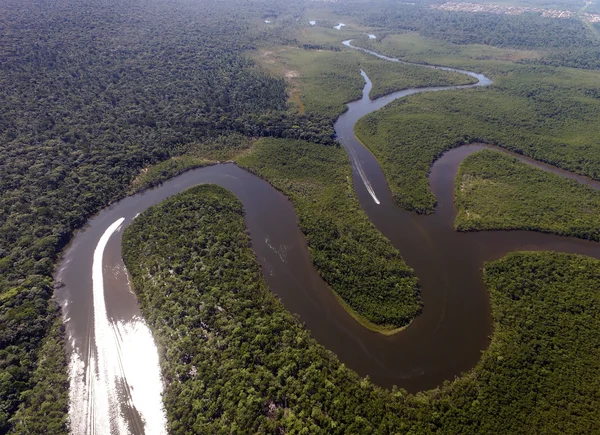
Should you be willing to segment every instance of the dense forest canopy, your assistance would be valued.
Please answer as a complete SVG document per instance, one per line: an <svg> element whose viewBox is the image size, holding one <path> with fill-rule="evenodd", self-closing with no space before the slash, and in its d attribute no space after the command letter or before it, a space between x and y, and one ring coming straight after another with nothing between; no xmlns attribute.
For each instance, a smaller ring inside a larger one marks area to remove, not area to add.
<svg viewBox="0 0 600 435"><path fill-rule="evenodd" d="M131 182L141 169L192 150L215 151L210 144L232 144L241 149L258 137L300 139L327 146L335 145L332 127L332 113L290 111L285 80L255 63L249 53L262 46L280 44L313 51L339 49L337 39L308 44L296 35L307 10L325 14L328 21L347 16L359 25L380 29L380 40L389 34L417 30L421 35L458 44L478 44L543 51L541 58L521 61L547 64L513 69L524 81L501 82L490 98L473 91L482 103L477 124L469 125L440 117L436 128L427 133L432 140L409 171L420 170L413 187L415 208L430 212L433 202L420 171L449 144L481 137L509 141L515 134L490 132L489 119L497 120L498 100L505 120L539 128L540 135L520 134L513 142L533 155L597 177L598 151L586 149L587 136L594 136L594 128L568 144L578 147L575 152L561 152L564 141L547 138L559 134L569 135L597 117L598 88L592 76L584 78L564 71L555 78L553 65L593 69L600 67L600 47L594 30L576 19L554 20L536 15L511 16L437 11L429 8L428 0L413 6L393 1L304 2L255 0L94 1L82 0L30 1L4 0L0 8L0 433L66 432L67 377L60 324L60 313L51 297L55 285L51 275L59 252L90 216L127 193ZM351 401L359 381L321 348L267 296L260 294L284 324L267 331L284 331L306 338L296 353L294 358L302 358L303 345L316 355L314 368L305 360L315 384L323 380L315 372L327 366L345 379L331 391L314 394L291 414L280 413L288 428L311 424L332 429L322 405L339 393ZM373 428L365 423L370 415L348 421L364 402L359 400L351 406L335 403L337 427L360 431ZM257 290L264 291L241 235L231 243L246 260L235 280L254 279ZM171 161L142 186L149 186L185 168L206 162L196 155L195 160ZM404 81L389 78L387 67L373 66L374 75L381 75L380 90L425 79L415 73ZM471 105L469 97L436 96L434 111ZM366 384L366 394L377 399L367 411L385 405L390 396ZM422 137L420 129L431 125L430 119L416 118L408 137ZM388 414L380 421L379 429L409 427ZM446 122L466 129L446 131L450 141L435 142ZM428 431L438 427L445 420L435 413L426 418ZM564 83L573 77L582 82L570 98ZM514 108L517 100L533 113L518 119ZM225 196L233 212L222 219L242 216L238 205ZM252 412L262 412L260 399L248 394ZM406 110L420 110L428 101L407 103ZM582 259L559 258L565 265L575 267ZM260 428L276 428L280 421L255 420L265 424ZM351 293L346 277L339 277L340 287ZM440 412L452 417L454 401ZM301 394L297 378L289 394ZM550 117L559 123L542 125L540 120ZM266 18L277 22L268 28L263 25ZM403 268L411 289L413 276ZM219 149L214 158L231 155ZM545 81L537 83L538 74L545 74ZM500 73L509 76L514 72L505 69ZM338 79L329 77L326 86ZM419 308L412 302L412 314ZM519 258L526 265L531 259Z"/></svg>
<svg viewBox="0 0 600 435"><path fill-rule="evenodd" d="M495 325L494 340L472 373L432 391L413 396L402 390L386 391L357 376L314 340L267 288L260 274L260 268L249 246L249 238L245 231L242 204L229 192L217 186L202 186L188 190L143 213L125 232L124 254L143 312L156 332L164 357L163 374L169 382L164 396L171 434L242 433L339 434L349 433L470 434L591 433L599 427L598 400L600 357L596 334L600 324L598 281L600 274L600 261L580 256L549 253L514 253L485 267L485 280L491 294ZM178 264L177 274L170 271L173 264Z"/></svg>
<svg viewBox="0 0 600 435"><path fill-rule="evenodd" d="M31 375L36 366L37 352L57 313L53 303L51 276L57 252L68 242L74 229L81 226L90 215L123 195L131 179L141 168L177 153L180 146L238 132L250 136L269 135L303 137L331 143L330 121L307 116L295 118L286 111L284 81L262 72L244 53L255 45L258 35L251 26L252 19L260 19L266 5L245 5L243 10L231 2L92 2L63 1L51 2L4 2L0 4L0 139L2 150L0 154L0 355L0 433L10 428L8 420L26 396L21 393L32 388Z"/></svg>

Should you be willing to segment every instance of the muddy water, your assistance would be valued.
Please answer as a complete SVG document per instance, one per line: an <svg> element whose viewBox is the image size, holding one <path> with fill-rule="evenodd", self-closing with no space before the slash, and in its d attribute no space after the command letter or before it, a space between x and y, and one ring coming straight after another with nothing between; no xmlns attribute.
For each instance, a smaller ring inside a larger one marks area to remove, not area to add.
<svg viewBox="0 0 600 435"><path fill-rule="evenodd" d="M453 223L457 213L453 203L454 181L460 162L469 155L484 148L495 148L484 145L467 145L448 152L435 162L430 173L430 186L438 201L435 214L423 216L398 208L395 204L382 170L374 156L358 142L354 135L354 125L360 118L399 98L417 93L485 86L492 84L491 80L480 74L452 68L429 66L427 67L467 74L477 79L477 83L471 85L407 89L372 101L369 96L372 85L366 74L361 72L366 81L362 99L348 104L348 110L336 121L335 128L338 139L348 151L354 174L354 187L362 207L376 226L399 250L406 261L415 271L422 289L423 313L402 333L386 338L375 338L368 344L369 358L351 362L341 359L362 374L369 374L372 380L383 386L398 385L412 392L432 388L472 368L489 344L492 323L488 293L483 284L482 269L485 261L497 259L514 250L551 250L583 254L600 258L600 245L594 242L524 231L505 232L459 233L453 231ZM507 153L541 169L572 178L599 189L600 183L512 153ZM388 61L409 64L368 50L356 48ZM353 48L350 41L344 41L344 45Z"/></svg>
<svg viewBox="0 0 600 435"><path fill-rule="evenodd" d="M337 354L346 365L384 387L395 385L413 391L429 389L472 368L489 342L491 320L488 294L483 285L481 271L484 261L499 258L509 251L519 249L573 252L600 257L599 244L580 240L529 232L493 232L461 234L454 232L453 180L460 162L468 155L484 147L480 145L465 146L446 153L431 169L431 186L439 201L436 213L430 216L419 216L395 207L381 169L372 155L353 138L355 120L395 99L418 92L440 90L444 88L428 88L407 90L373 101L368 98L370 83L364 74L367 83L362 100L349 104L349 110L336 122L336 132L348 151L353 166L355 188L361 204L375 225L393 242L419 277L425 307L422 315L406 330L394 336L385 337L364 329L342 309L314 269L293 209L288 200L267 183L232 164L221 164L187 172L150 191L124 199L99 213L78 233L64 254L56 274L57 281L64 284L55 293L63 308L71 358L71 403L70 416L72 432L78 434L166 433L165 420L160 400L161 385L156 349L149 330L141 316L121 258L121 232L139 213L171 196L200 183L215 183L233 192L243 203L254 249L267 283L289 311L297 314L320 343ZM481 76L479 85L489 83Z"/></svg>

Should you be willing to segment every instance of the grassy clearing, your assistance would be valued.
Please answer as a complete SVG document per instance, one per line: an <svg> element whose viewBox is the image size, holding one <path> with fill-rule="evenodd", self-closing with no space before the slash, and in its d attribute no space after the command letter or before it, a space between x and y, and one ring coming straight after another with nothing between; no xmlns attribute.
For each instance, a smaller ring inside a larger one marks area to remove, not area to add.
<svg viewBox="0 0 600 435"><path fill-rule="evenodd" d="M307 50L292 46L283 46L264 48L253 55L254 59L277 76L285 77L289 86L288 90L289 100L295 109L328 117L334 119L345 110L345 103L360 98L365 83L359 73L362 68L368 75L374 84L371 94L372 99L398 90L413 87L472 83L473 79L465 75L391 63L353 50L342 48L342 36L337 34L336 45L342 51L320 50ZM318 35L314 40L321 44L327 40Z"/></svg>
<svg viewBox="0 0 600 435"><path fill-rule="evenodd" d="M360 74L360 68L356 56L350 53L318 50L304 50L297 47L285 46L260 50L255 57L256 60L276 75L281 77L285 77L288 83L290 99L298 109L330 118L335 118L345 110L345 103L361 97L364 82Z"/></svg>

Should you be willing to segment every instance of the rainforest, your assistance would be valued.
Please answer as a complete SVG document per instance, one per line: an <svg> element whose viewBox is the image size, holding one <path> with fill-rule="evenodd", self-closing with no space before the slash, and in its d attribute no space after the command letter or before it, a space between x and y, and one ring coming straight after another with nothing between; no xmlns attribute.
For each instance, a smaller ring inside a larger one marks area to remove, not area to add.
<svg viewBox="0 0 600 435"><path fill-rule="evenodd" d="M595 2L528 0L526 13L485 12L452 10L441 0L401 3L389 0L291 1L185 0L6 2L0 3L0 423L0 434L323 433L594 433L600 431L600 251L597 212L600 207L600 64L600 10Z"/></svg>

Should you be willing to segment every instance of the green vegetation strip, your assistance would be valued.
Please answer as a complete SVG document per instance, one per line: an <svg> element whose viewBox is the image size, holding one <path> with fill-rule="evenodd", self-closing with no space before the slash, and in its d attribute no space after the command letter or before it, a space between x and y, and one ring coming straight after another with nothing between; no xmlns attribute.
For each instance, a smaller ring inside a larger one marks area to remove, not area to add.
<svg viewBox="0 0 600 435"><path fill-rule="evenodd" d="M460 231L502 229L518 229L542 231L600 241L600 192L579 182L546 172L494 151L484 150L470 156L463 161L456 176L455 202L459 212L454 225Z"/></svg>
<svg viewBox="0 0 600 435"><path fill-rule="evenodd" d="M346 103L361 98L364 81L360 74L360 69L364 70L373 82L373 86L370 97L375 98L399 90L413 87L438 86L474 83L475 79L462 74L424 68L385 61L357 51L345 48L341 51L305 49L294 47L285 46L266 49L254 56L257 61L279 76L285 76L292 88L292 97L297 93L307 113L333 118L344 112ZM343 47L339 38L336 45Z"/></svg>
<svg viewBox="0 0 600 435"><path fill-rule="evenodd" d="M600 348L597 341L600 328L600 294L596 285L600 276L600 262L586 257L548 253L514 253L485 267L485 280L491 293L495 327L493 342L475 369L465 376L434 391L412 396L401 390L385 391L358 377L314 340L266 288L245 230L241 203L230 193L219 187L204 185L186 191L141 214L125 232L123 250L143 312L159 343L162 371L166 386L164 397L171 434L242 433L334 434L355 433L430 433L531 434L594 433L600 429L600 377Z"/></svg>
<svg viewBox="0 0 600 435"><path fill-rule="evenodd" d="M142 170L140 174L133 180L129 187L128 194L134 194L159 185L167 180L191 169L205 166L217 163L221 161L228 161L250 150L251 144L251 140L246 137L239 134L230 134L225 136L221 136L217 138L208 140L203 143L192 143L182 147L178 151L183 154L158 163Z"/></svg>
<svg viewBox="0 0 600 435"><path fill-rule="evenodd" d="M175 157L159 163L143 170L141 174L133 180L129 190L130 193L137 193L150 188L157 186L171 178L189 170L212 164L216 162L202 158L183 155L185 156Z"/></svg>
<svg viewBox="0 0 600 435"><path fill-rule="evenodd" d="M508 69L497 70L493 75L495 82L492 87L421 94L397 101L384 108L361 119L356 126L356 135L378 158L397 203L408 209L423 213L433 212L435 200L429 189L428 175L431 165L444 151L468 142L485 142L495 144L571 171L600 179L600 124L596 121L600 106L600 73L556 68L513 65Z"/></svg>
<svg viewBox="0 0 600 435"><path fill-rule="evenodd" d="M290 198L297 213L300 227L306 236L314 264L323 278L344 302L354 316L366 326L381 332L390 331L409 324L420 311L417 280L398 252L384 236L375 228L359 205L352 186L351 170L345 150L339 147L326 147L301 141L274 139L262 139L256 143L254 150L238 159L240 165L264 178Z"/></svg>

